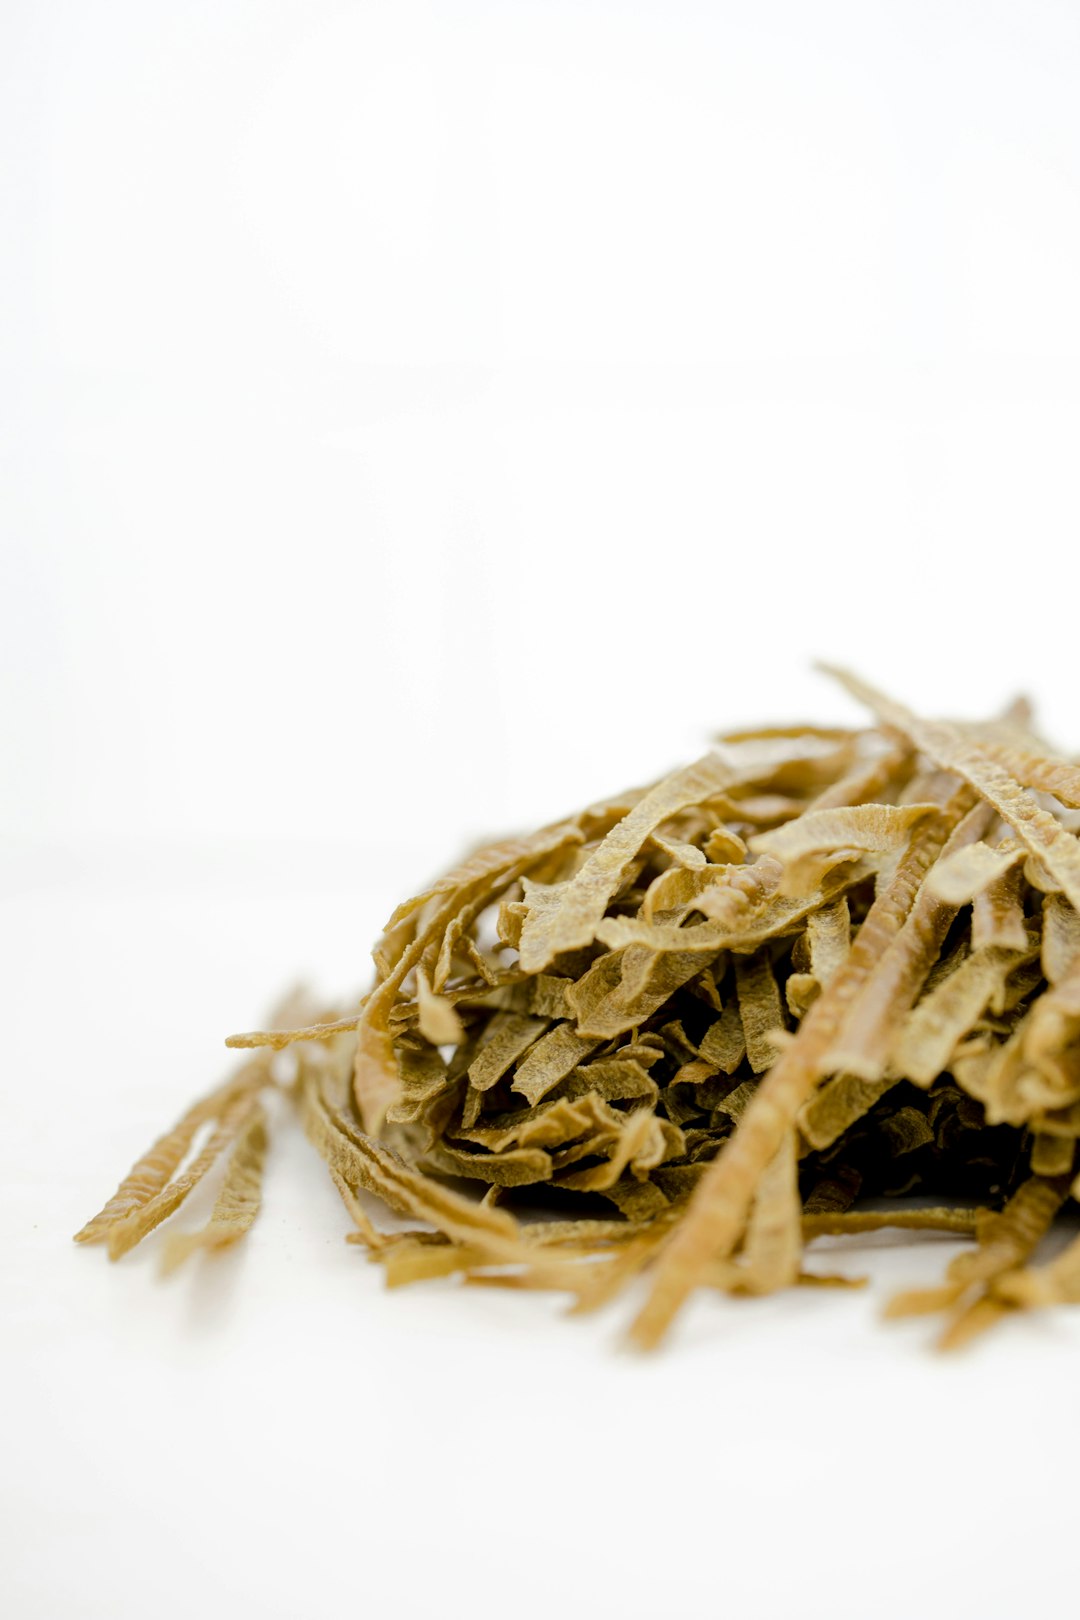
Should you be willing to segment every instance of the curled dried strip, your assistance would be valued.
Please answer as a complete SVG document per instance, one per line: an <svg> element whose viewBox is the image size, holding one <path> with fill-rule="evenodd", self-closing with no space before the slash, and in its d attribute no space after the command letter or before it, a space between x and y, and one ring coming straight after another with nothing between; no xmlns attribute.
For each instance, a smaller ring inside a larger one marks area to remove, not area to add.
<svg viewBox="0 0 1080 1620"><path fill-rule="evenodd" d="M1069 973L1076 961L1080 959L1080 915L1062 894L1046 895L1042 908L1042 921L1041 962L1043 973L1050 985L1055 986Z"/></svg>
<svg viewBox="0 0 1080 1620"><path fill-rule="evenodd" d="M147 1204L166 1187L189 1152L200 1128L221 1115L237 1095L245 1095L269 1082L267 1060L261 1055L249 1062L225 1084L193 1105L169 1132L165 1133L137 1162L102 1209L75 1234L75 1241L88 1244L104 1241L108 1236L110 1228Z"/></svg>
<svg viewBox="0 0 1080 1620"><path fill-rule="evenodd" d="M1014 866L1007 874L992 881L975 896L972 908L971 943L973 950L994 946L1004 949L1025 950L1027 941L1027 935L1023 896L1023 872Z"/></svg>
<svg viewBox="0 0 1080 1620"><path fill-rule="evenodd" d="M426 973L422 967L417 967L417 998L419 1030L425 1039L435 1045L458 1045L466 1038L460 1017L451 1001L433 991Z"/></svg>
<svg viewBox="0 0 1080 1620"><path fill-rule="evenodd" d="M340 1034L356 1032L364 1013L362 1009L341 1018L289 1029L245 1032L231 1035L225 1041L226 1047L240 1049L265 1048L280 1050L300 1042L329 1040Z"/></svg>
<svg viewBox="0 0 1080 1620"><path fill-rule="evenodd" d="M843 1072L831 1078L804 1106L799 1115L799 1128L808 1145L819 1151L829 1148L857 1121L865 1116L896 1083L892 1077L870 1080Z"/></svg>
<svg viewBox="0 0 1080 1620"><path fill-rule="evenodd" d="M218 1250L231 1246L247 1234L259 1213L263 1172L268 1144L266 1117L262 1107L256 1104L232 1151L223 1184L208 1222L196 1232L176 1234L171 1237L164 1252L163 1270L172 1271L198 1250Z"/></svg>
<svg viewBox="0 0 1080 1620"><path fill-rule="evenodd" d="M990 885L1003 877L1025 858L1025 852L1016 840L1004 840L994 848L980 839L940 859L927 878L928 888L940 899L953 906L966 905Z"/></svg>
<svg viewBox="0 0 1080 1620"><path fill-rule="evenodd" d="M643 797L589 855L574 876L561 884L544 886L525 884L527 911L519 946L522 971L533 974L546 968L558 954L590 944L628 865L651 834L680 810L703 803L737 781L737 773L715 755L710 755L663 781Z"/></svg>
<svg viewBox="0 0 1080 1620"><path fill-rule="evenodd" d="M869 980L910 911L927 872L939 854L951 821L959 820L969 805L965 794L943 817L927 818L918 826L889 883L875 900L862 925L846 961L808 1013L792 1041L759 1086L735 1132L700 1183L681 1222L668 1241L654 1273L650 1294L632 1327L633 1339L644 1349L658 1345L710 1261L729 1257L740 1236L756 1183L822 1075L825 1055L851 1002Z"/></svg>
<svg viewBox="0 0 1080 1620"><path fill-rule="evenodd" d="M972 1235L976 1230L978 1220L989 1212L984 1209L928 1207L924 1208L885 1210L850 1210L832 1213L804 1213L802 1217L803 1236L807 1241L822 1236L860 1235L893 1228L901 1230L924 1231L938 1231L961 1235Z"/></svg>
<svg viewBox="0 0 1080 1620"><path fill-rule="evenodd" d="M885 1078L891 1044L903 1019L923 987L939 954L957 908L938 899L928 881L924 881L903 923L874 973L853 999L826 1060L827 1069L848 1071L872 1082ZM990 817L985 805L975 805L956 818L969 801L963 793L957 798L953 827L941 853L945 859L981 835Z"/></svg>
<svg viewBox="0 0 1080 1620"><path fill-rule="evenodd" d="M775 1059L785 1031L778 987L768 955L761 954L753 957L737 957L735 968L738 1001L747 1058L754 1073L761 1073L770 1068Z"/></svg>
<svg viewBox="0 0 1080 1620"><path fill-rule="evenodd" d="M175 1212L214 1165L222 1153L248 1125L259 1111L259 1105L253 1092L243 1091L234 1096L220 1112L207 1142L188 1167L148 1200L108 1227L107 1240L109 1259L116 1260L138 1244L163 1221Z"/></svg>
<svg viewBox="0 0 1080 1620"><path fill-rule="evenodd" d="M856 677L836 669L828 669L852 694L872 708L882 722L903 733L915 747L936 761L941 768L963 777L1014 831L1026 849L1040 860L1076 909L1080 907L1080 842L978 744L967 741L961 732L946 723L921 720L910 711Z"/></svg>
<svg viewBox="0 0 1080 1620"><path fill-rule="evenodd" d="M815 890L839 854L845 859L858 855L894 856L907 846L916 822L940 812L936 804L915 803L901 806L867 805L811 811L773 831L753 837L750 848L756 853L770 855L782 862L784 869L781 892L792 896Z"/></svg>
<svg viewBox="0 0 1080 1620"><path fill-rule="evenodd" d="M1026 788L1052 795L1065 805L1075 808L1080 807L1080 766L1054 757L1040 756L1020 746L988 739L980 743L983 752Z"/></svg>
<svg viewBox="0 0 1080 1620"><path fill-rule="evenodd" d="M748 1221L739 1281L742 1290L755 1294L767 1294L794 1283L799 1274L802 1254L802 1210L798 1187L797 1160L794 1130L788 1130L761 1178Z"/></svg>
<svg viewBox="0 0 1080 1620"><path fill-rule="evenodd" d="M947 1310L954 1313L940 1341L941 1348L958 1348L999 1318L1001 1311L987 1300L987 1288L1005 1274L1021 1266L1035 1250L1067 1196L1068 1184L1064 1178L1055 1181L1033 1175L1019 1187L1002 1211L986 1216L978 1227L978 1244L974 1252L959 1255L948 1267L945 1284L940 1290L914 1292L895 1296L885 1311L889 1318ZM978 1290L974 1298L968 1297L972 1289Z"/></svg>
<svg viewBox="0 0 1080 1620"><path fill-rule="evenodd" d="M1075 1303L1080 1301L1080 1239L1074 1239L1063 1252L1052 1261L1040 1267L1028 1268L1005 1273L996 1280L994 1291L1000 1301L1011 1307L1034 1308L1063 1303Z"/></svg>
<svg viewBox="0 0 1080 1620"><path fill-rule="evenodd" d="M1002 994L1007 977L1022 961L1034 958L1036 947L1030 944L1024 953L991 946L973 952L924 996L917 1007L907 1017L893 1045L890 1064L895 1072L920 1085L929 1086L948 1066L952 1055L993 1000Z"/></svg>
<svg viewBox="0 0 1080 1620"><path fill-rule="evenodd" d="M1063 1106L1080 1096L1080 954L1058 980L1033 1006L1024 1023L1022 1051L1026 1062L1041 1075L1053 1092L1051 1099L1043 1102L1042 1106Z"/></svg>
<svg viewBox="0 0 1080 1620"><path fill-rule="evenodd" d="M399 907L389 922L385 940L404 927L412 937L394 944L393 961L365 1002L358 1027L353 1076L354 1099L368 1132L378 1132L397 1095L398 1080L389 1021L401 985L432 945L437 945L463 905L472 902L481 894L491 900L552 853L580 844L584 835L577 824L563 824L526 839L510 840L481 851L419 898Z"/></svg>

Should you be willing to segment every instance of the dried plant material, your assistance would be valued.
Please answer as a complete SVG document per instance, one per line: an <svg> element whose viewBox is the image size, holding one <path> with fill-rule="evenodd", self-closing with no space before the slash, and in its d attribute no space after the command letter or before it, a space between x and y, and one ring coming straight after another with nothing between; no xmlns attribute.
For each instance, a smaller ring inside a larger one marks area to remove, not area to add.
<svg viewBox="0 0 1080 1620"><path fill-rule="evenodd" d="M262 1177L268 1142L265 1111L257 1104L237 1140L230 1157L225 1179L208 1223L196 1232L172 1235L164 1251L163 1270L172 1271L197 1250L218 1250L231 1246L249 1231L260 1210Z"/></svg>
<svg viewBox="0 0 1080 1620"><path fill-rule="evenodd" d="M1032 1176L1020 1186L1002 1211L985 1216L977 1227L978 1245L974 1252L959 1255L947 1268L945 1285L939 1290L897 1295L890 1303L885 1314L892 1318L951 1309L954 1314L940 1341L941 1348L958 1348L998 1319L1001 1311L987 1307L987 1289L1005 1274L1023 1265L1049 1228L1067 1193L1067 1182Z"/></svg>
<svg viewBox="0 0 1080 1620"><path fill-rule="evenodd" d="M986 1210L938 1207L886 1210L845 1211L836 1213L804 1213L802 1217L803 1236L807 1239L824 1236L861 1235L888 1229L920 1231L937 1231L960 1235L971 1235L975 1233L979 1217L986 1214Z"/></svg>
<svg viewBox="0 0 1080 1620"><path fill-rule="evenodd" d="M767 1294L794 1283L799 1274L802 1251L801 1201L799 1195L794 1130L789 1130L763 1173L748 1220L740 1279L742 1289L750 1293Z"/></svg>
<svg viewBox="0 0 1080 1620"><path fill-rule="evenodd" d="M459 1016L453 1004L444 997L435 993L431 988L427 975L422 967L417 967L417 990L418 1024L420 1032L425 1039L435 1045L458 1045L464 1040L464 1030Z"/></svg>
<svg viewBox="0 0 1080 1620"><path fill-rule="evenodd" d="M1031 1167L1034 1174L1049 1178L1066 1177L1071 1173L1076 1151L1076 1139L1044 1131L1037 1131L1033 1138L1031 1154Z"/></svg>
<svg viewBox="0 0 1080 1620"><path fill-rule="evenodd" d="M255 1031L233 1034L226 1038L225 1045L230 1048L247 1049L264 1047L277 1051L302 1041L319 1040L328 1040L341 1033L351 1033L357 1030L363 1015L362 1010L341 1018L292 1029L282 1030Z"/></svg>
<svg viewBox="0 0 1080 1620"><path fill-rule="evenodd" d="M981 746L986 755L1027 788L1054 796L1064 804L1073 808L1080 807L1080 766L1052 757L1040 757L1024 748L992 740L984 740Z"/></svg>
<svg viewBox="0 0 1080 1620"><path fill-rule="evenodd" d="M978 950L992 946L1006 949L1023 951L1026 947L1027 937L1023 897L1023 872L1015 865L1004 875L992 881L974 897L972 909L971 936L972 950Z"/></svg>
<svg viewBox="0 0 1080 1620"><path fill-rule="evenodd" d="M747 847L743 839L736 833L726 826L721 826L713 829L701 847L706 862L718 865L723 865L743 862L747 855Z"/></svg>
<svg viewBox="0 0 1080 1620"><path fill-rule="evenodd" d="M921 720L862 682L842 678L878 715L867 729L778 725L728 735L717 754L526 836L480 849L395 911L374 950L375 982L355 1011L289 1002L265 1030L229 1039L258 1050L236 1077L191 1110L144 1157L78 1237L120 1256L169 1217L219 1161L228 1160L215 1206L202 1230L167 1241L164 1264L237 1242L255 1219L265 1147L264 1094L282 1084L351 1216L350 1239L398 1286L444 1277L469 1287L568 1292L575 1311L591 1310L642 1276L647 1294L632 1333L642 1347L658 1344L696 1287L762 1295L784 1287L851 1287L862 1281L808 1269L805 1250L814 1240L896 1229L973 1239L938 1283L894 1300L889 1315L946 1313L941 1344L954 1349L1020 1309L1080 1299L1080 1243L1040 1266L1036 1248L1068 1198L1076 1199L1080 1106L1080 767L1044 749L1023 707L981 724ZM372 1212L382 1204L409 1228L383 1231Z"/></svg>
<svg viewBox="0 0 1080 1620"><path fill-rule="evenodd" d="M739 1005L736 1001L731 1001L708 1029L699 1047L700 1057L727 1075L735 1075L746 1054L744 1028Z"/></svg>
<svg viewBox="0 0 1080 1620"><path fill-rule="evenodd" d="M896 1083L892 1078L867 1080L855 1075L845 1073L833 1077L805 1104L799 1115L799 1128L809 1145L818 1150L829 1148L876 1104Z"/></svg>
<svg viewBox="0 0 1080 1620"><path fill-rule="evenodd" d="M1021 843L1040 860L1074 906L1080 909L1080 842L1048 811L1043 809L1021 785L976 744L968 742L957 729L943 722L924 721L857 678L840 671L831 671L854 695L873 709L882 722L896 728L943 769L961 776L1000 817L1012 827Z"/></svg>
<svg viewBox="0 0 1080 1620"><path fill-rule="evenodd" d="M914 832L890 882L874 900L844 964L809 1011L794 1038L762 1082L735 1131L693 1194L683 1221L673 1231L657 1263L648 1300L632 1326L635 1340L643 1349L657 1346L710 1261L727 1258L740 1238L756 1182L823 1075L822 1063L850 1003L871 978L911 909L927 871L940 852L949 821L958 819L967 802L965 797L948 817L926 818Z"/></svg>
<svg viewBox="0 0 1080 1620"><path fill-rule="evenodd" d="M751 958L739 957L736 962L736 981L740 1014L747 1057L754 1072L761 1073L770 1068L777 1054L778 1046L777 1035L784 1032L779 993L770 961L765 954Z"/></svg>
<svg viewBox="0 0 1080 1620"><path fill-rule="evenodd" d="M1060 1255L1046 1265L1007 1272L996 1280L994 1291L999 1301L1008 1306L1026 1308L1044 1307L1049 1305L1080 1302L1080 1240L1074 1240Z"/></svg>
<svg viewBox="0 0 1080 1620"><path fill-rule="evenodd" d="M750 846L754 853L772 855L784 864L783 888L792 896L814 889L840 853L845 859L857 854L895 856L906 847L916 823L929 815L937 815L939 807L930 803L895 806L865 805L812 811L772 831L754 836Z"/></svg>
<svg viewBox="0 0 1080 1620"><path fill-rule="evenodd" d="M153 1196L109 1227L106 1239L110 1258L117 1259L134 1247L160 1223L174 1213L214 1165L222 1153L258 1113L259 1105L248 1093L240 1093L223 1108L206 1143L190 1165Z"/></svg>
<svg viewBox="0 0 1080 1620"><path fill-rule="evenodd" d="M513 1013L496 1013L489 1022L486 1035L467 1071L470 1084L478 1092L485 1092L497 1084L523 1054L529 1050L548 1028L549 1019Z"/></svg>
<svg viewBox="0 0 1080 1620"><path fill-rule="evenodd" d="M892 1047L891 1066L895 1072L927 1088L947 1068L954 1052L996 996L1001 994L1006 979L1026 954L991 946L975 951L937 984L907 1017Z"/></svg>
<svg viewBox="0 0 1080 1620"><path fill-rule="evenodd" d="M1043 973L1049 984L1057 985L1068 973L1080 956L1080 914L1060 893L1046 896L1042 909L1043 924L1041 950L1041 962Z"/></svg>
<svg viewBox="0 0 1080 1620"><path fill-rule="evenodd" d="M1024 850L1015 840L1006 840L993 848L980 839L940 860L928 876L928 887L940 900L957 907L969 903L992 883L1001 878L1024 859Z"/></svg>
<svg viewBox="0 0 1080 1620"><path fill-rule="evenodd" d="M824 1062L827 1069L849 1071L873 1082L882 1079L886 1074L891 1044L905 1015L924 986L940 952L956 908L938 899L930 885L923 881L909 911L873 975L857 992ZM951 832L941 852L945 859L980 835L990 815L982 804L966 810L967 797L961 793L940 820L951 823Z"/></svg>
<svg viewBox="0 0 1080 1620"><path fill-rule="evenodd" d="M712 798L738 779L717 755L708 755L691 767L664 780L643 797L592 852L573 877L558 885L524 885L528 912L521 935L520 956L523 972L541 972L558 954L590 944L627 867L649 836L678 812Z"/></svg>
<svg viewBox="0 0 1080 1620"><path fill-rule="evenodd" d="M536 1043L516 1069L513 1081L513 1089L526 1097L529 1103L534 1106L577 1067L599 1044L598 1040L580 1036L569 1022L558 1025Z"/></svg>
<svg viewBox="0 0 1080 1620"><path fill-rule="evenodd" d="M648 944L631 943L601 956L568 993L570 1008L582 1036L606 1039L620 1035L643 1023L672 997L675 991L702 970L703 959L697 952L657 949Z"/></svg>

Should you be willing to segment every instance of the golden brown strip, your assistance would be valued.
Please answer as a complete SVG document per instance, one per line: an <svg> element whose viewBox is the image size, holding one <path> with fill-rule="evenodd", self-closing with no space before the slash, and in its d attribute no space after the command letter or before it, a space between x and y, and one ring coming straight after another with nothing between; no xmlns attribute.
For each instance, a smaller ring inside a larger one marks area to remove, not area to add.
<svg viewBox="0 0 1080 1620"><path fill-rule="evenodd" d="M859 678L825 664L824 668L861 701L873 709L881 721L906 735L914 746L934 760L942 768L959 774L1010 825L1026 848L1041 860L1075 908L1080 909L1080 842L1047 811L1018 782L977 744L967 741L958 729L943 722L924 721Z"/></svg>
<svg viewBox="0 0 1080 1620"><path fill-rule="evenodd" d="M268 1142L265 1111L257 1104L235 1143L228 1165L224 1181L208 1223L196 1232L172 1235L163 1254L163 1271L170 1272L197 1250L219 1250L230 1246L246 1236L260 1210L262 1178Z"/></svg>
<svg viewBox="0 0 1080 1620"><path fill-rule="evenodd" d="M657 1266L648 1299L633 1324L632 1337L643 1349L657 1346L709 1261L728 1257L739 1238L757 1180L822 1075L821 1064L851 1003L875 970L910 911L923 880L953 826L970 807L966 790L943 802L943 816L921 821L890 882L875 899L845 961L808 1013L792 1041L760 1085L738 1127L700 1183L681 1224L668 1240Z"/></svg>
<svg viewBox="0 0 1080 1620"><path fill-rule="evenodd" d="M209 1140L187 1169L154 1195L108 1228L107 1241L109 1258L114 1261L128 1252L177 1209L213 1166L221 1154L247 1126L260 1107L252 1092L241 1092L228 1103L219 1115Z"/></svg>

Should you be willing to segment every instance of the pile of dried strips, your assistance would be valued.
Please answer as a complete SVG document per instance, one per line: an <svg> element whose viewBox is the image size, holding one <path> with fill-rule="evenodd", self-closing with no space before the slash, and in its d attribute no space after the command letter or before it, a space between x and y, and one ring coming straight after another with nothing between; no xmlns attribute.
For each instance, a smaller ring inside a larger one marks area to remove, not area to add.
<svg viewBox="0 0 1080 1620"><path fill-rule="evenodd" d="M856 679L839 677L877 716L875 729L768 728L729 735L700 762L534 834L486 848L394 913L375 952L376 984L354 1016L231 1040L257 1050L237 1075L158 1142L79 1237L122 1255L175 1209L226 1147L232 1153L209 1225L168 1245L166 1263L238 1238L255 1218L267 1134L260 1094L280 1080L280 1048L293 1048L292 1089L366 1247L394 1284L457 1273L469 1284L565 1289L586 1309L645 1272L648 1291L632 1332L639 1345L655 1346L695 1287L758 1295L794 1284L846 1281L804 1270L804 1249L816 1236L899 1226L973 1235L938 1287L893 1301L891 1313L946 1311L948 1346L1017 1309L1080 1298L1080 1239L1040 1265L1033 1253L1071 1193L1080 1106L1080 768L1047 752L1019 704L1002 720L974 725L923 721ZM422 1227L380 1232L356 1196L363 1190Z"/></svg>

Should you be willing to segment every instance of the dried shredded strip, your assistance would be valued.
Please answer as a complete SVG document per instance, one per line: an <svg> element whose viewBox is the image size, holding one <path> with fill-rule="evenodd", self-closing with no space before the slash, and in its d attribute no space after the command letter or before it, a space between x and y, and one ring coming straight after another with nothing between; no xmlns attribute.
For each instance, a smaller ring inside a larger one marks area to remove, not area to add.
<svg viewBox="0 0 1080 1620"><path fill-rule="evenodd" d="M1068 974L1073 965L1080 957L1080 913L1060 894L1049 894L1044 901L1042 909L1043 924L1041 948L1041 962L1043 973L1049 984L1056 985Z"/></svg>
<svg viewBox="0 0 1080 1620"><path fill-rule="evenodd" d="M841 670L822 666L857 698L872 708L882 722L906 735L912 744L946 770L954 772L968 782L1014 831L1022 844L1043 863L1075 908L1080 908L1080 843L980 746L966 740L962 733L946 723L921 720L909 711L868 684Z"/></svg>
<svg viewBox="0 0 1080 1620"><path fill-rule="evenodd" d="M405 1165L382 1144L369 1137L345 1115L343 1100L333 1094L341 1089L339 1078L310 1064L304 1081L304 1124L310 1139L330 1166L349 1185L373 1193L398 1214L425 1220L453 1241L479 1243L495 1258L514 1262L521 1257L517 1223L506 1212L471 1201Z"/></svg>
<svg viewBox="0 0 1080 1620"><path fill-rule="evenodd" d="M402 983L430 946L437 943L462 907L482 894L491 899L553 853L580 843L583 835L578 825L565 825L543 830L531 838L511 840L483 849L421 896L399 908L390 919L384 941L405 926L413 937L394 946L393 965L380 975L380 981L365 1003L357 1030L353 1083L355 1101L368 1131L377 1133L397 1095L397 1074L389 1021Z"/></svg>
<svg viewBox="0 0 1080 1620"><path fill-rule="evenodd" d="M558 954L591 943L627 866L652 832L679 811L704 802L737 781L737 773L716 755L708 755L693 765L670 776L645 795L592 852L572 878L561 884L551 886L525 885L528 913L521 933L520 958L523 971L534 974L546 968Z"/></svg>
<svg viewBox="0 0 1080 1620"><path fill-rule="evenodd" d="M927 872L939 853L951 822L956 821L968 806L966 795L942 817L926 818L915 830L890 882L877 896L860 929L848 957L808 1013L795 1036L756 1091L737 1129L695 1191L684 1219L670 1237L655 1269L650 1294L632 1327L633 1338L644 1349L658 1345L710 1260L727 1258L738 1241L758 1179L821 1077L823 1060L847 1008L872 975L910 911Z"/></svg>
<svg viewBox="0 0 1080 1620"><path fill-rule="evenodd" d="M1052 1097L1041 1102L1044 1107L1063 1106L1080 1096L1080 955L1078 955L1057 981L1033 1006L1023 1026L1023 1055L1026 1062L1043 1077L1052 1090ZM1035 1096L1030 1086L1027 1095Z"/></svg>
<svg viewBox="0 0 1080 1620"><path fill-rule="evenodd" d="M513 1089L526 1098L534 1106L563 1080L600 1044L597 1039L583 1038L569 1022L554 1027L535 1044L514 1072Z"/></svg>
<svg viewBox="0 0 1080 1620"><path fill-rule="evenodd" d="M225 1046L236 1049L267 1048L278 1051L299 1042L329 1040L342 1033L351 1033L357 1030L363 1015L363 1008L357 1012L338 1019L290 1029L246 1032L233 1034L226 1038Z"/></svg>
<svg viewBox="0 0 1080 1620"><path fill-rule="evenodd" d="M771 963L765 954L752 957L737 957L735 966L738 1001L747 1057L755 1073L762 1073L774 1063L785 1032L778 987Z"/></svg>
<svg viewBox="0 0 1080 1620"><path fill-rule="evenodd" d="M982 1208L926 1207L922 1208L883 1210L851 1210L832 1213L802 1213L802 1228L805 1241L822 1236L862 1235L888 1229L919 1231L936 1231L960 1235L973 1235L979 1220L989 1212Z"/></svg>
<svg viewBox="0 0 1080 1620"><path fill-rule="evenodd" d="M235 1144L228 1165L225 1178L209 1221L197 1232L172 1235L165 1249L163 1259L163 1271L172 1271L198 1250L216 1251L231 1246L247 1234L259 1213L263 1172L268 1144L266 1117L262 1106L256 1105Z"/></svg>
<svg viewBox="0 0 1080 1620"><path fill-rule="evenodd" d="M1022 950L1026 948L1027 937L1023 899L1023 872L1014 866L1007 874L991 882L975 896L972 908L971 943L974 951L996 945L1003 949Z"/></svg>
<svg viewBox="0 0 1080 1620"><path fill-rule="evenodd" d="M701 1057L724 1073L730 1075L735 1073L746 1054L745 1036L740 1009L737 1001L731 1001L723 1010L720 1017L711 1024L700 1043L699 1050Z"/></svg>
<svg viewBox="0 0 1080 1620"><path fill-rule="evenodd" d="M989 1214L978 1226L978 1245L974 1252L959 1255L949 1266L942 1289L913 1291L895 1296L885 1310L889 1318L954 1309L954 1314L940 1342L942 1348L957 1348L995 1320L999 1313L985 1307L983 1291L972 1300L964 1300L970 1290L992 1284L1002 1275L1022 1265L1035 1250L1067 1195L1067 1182L1032 1176L1019 1187L1000 1214Z"/></svg>
<svg viewBox="0 0 1080 1620"><path fill-rule="evenodd" d="M1005 840L995 847L979 840L941 859L928 876L927 886L938 898L953 906L961 906L970 902L992 883L1001 878L1025 858L1025 852L1016 840Z"/></svg>
<svg viewBox="0 0 1080 1620"><path fill-rule="evenodd" d="M189 1152L199 1128L219 1115L235 1096L267 1083L269 1075L262 1057L249 1064L222 1087L194 1105L171 1130L161 1137L138 1161L103 1208L74 1237L80 1243L104 1242L112 1227L152 1201L168 1184Z"/></svg>
<svg viewBox="0 0 1080 1620"><path fill-rule="evenodd" d="M741 1290L754 1294L767 1294L794 1283L799 1274L802 1252L802 1209L798 1186L795 1131L789 1130L763 1173L749 1217L740 1272Z"/></svg>
<svg viewBox="0 0 1080 1620"><path fill-rule="evenodd" d="M667 1002L676 990L702 970L702 956L697 952L658 950L649 945L633 943L602 955L568 993L570 1008L582 1036L606 1039L619 1035L642 1023Z"/></svg>
<svg viewBox="0 0 1080 1620"><path fill-rule="evenodd" d="M240 1092L221 1112L206 1144L187 1168L152 1197L108 1227L107 1240L109 1259L116 1260L133 1248L163 1221L175 1212L258 1111L259 1105L251 1092Z"/></svg>
<svg viewBox="0 0 1080 1620"><path fill-rule="evenodd" d="M874 974L855 996L825 1062L826 1069L848 1071L872 1082L885 1078L891 1045L902 1020L915 1001L939 955L957 908L938 899L929 884L924 881L908 914ZM990 816L985 806L976 805L964 814L950 834L941 854L946 858L981 834Z"/></svg>
<svg viewBox="0 0 1080 1620"><path fill-rule="evenodd" d="M547 1018L511 1013L495 1015L488 1027L488 1035L468 1069L469 1083L479 1092L490 1090L539 1039L550 1026Z"/></svg>
<svg viewBox="0 0 1080 1620"><path fill-rule="evenodd" d="M938 805L916 803L907 805L868 805L812 811L775 830L754 836L749 847L758 855L771 855L785 865L781 893L796 895L815 889L839 852L844 855L867 854L893 857L905 848L918 821L939 813Z"/></svg>
<svg viewBox="0 0 1080 1620"><path fill-rule="evenodd" d="M853 1074L840 1074L830 1079L804 1106L799 1115L799 1128L809 1145L816 1150L828 1149L858 1120L862 1118L896 1084L892 1077L869 1081Z"/></svg>
<svg viewBox="0 0 1080 1620"><path fill-rule="evenodd" d="M895 1073L927 1087L947 1068L955 1050L993 1000L1002 993L1008 975L1026 958L1031 959L1036 952L1033 945L1024 954L991 946L974 952L925 996L905 1020L892 1047L891 1066Z"/></svg>
<svg viewBox="0 0 1080 1620"><path fill-rule="evenodd" d="M996 1280L994 1292L1002 1302L1009 1306L1029 1309L1057 1304L1080 1302L1080 1239L1074 1239L1062 1253L1045 1265L1006 1273Z"/></svg>
<svg viewBox="0 0 1080 1620"><path fill-rule="evenodd" d="M465 1034L460 1018L453 1004L445 998L432 990L427 975L422 967L417 967L417 997L419 1029L424 1038L436 1046L461 1044Z"/></svg>
<svg viewBox="0 0 1080 1620"><path fill-rule="evenodd" d="M1073 808L1080 807L1080 767L1072 763L1052 757L1042 757L1019 746L987 739L979 741L982 751L1026 788L1052 795L1062 803Z"/></svg>

